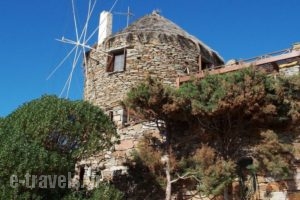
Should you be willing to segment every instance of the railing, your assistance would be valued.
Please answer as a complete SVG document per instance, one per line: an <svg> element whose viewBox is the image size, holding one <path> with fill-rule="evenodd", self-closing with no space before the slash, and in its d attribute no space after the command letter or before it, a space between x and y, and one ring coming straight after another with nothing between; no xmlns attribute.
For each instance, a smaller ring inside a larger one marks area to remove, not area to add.
<svg viewBox="0 0 300 200"><path fill-rule="evenodd" d="M291 48L287 49L285 49L283 50L270 53L264 55L251 58L247 59L246 59L241 60L241 62L247 63L251 62L249 63L264 59L269 58L274 56L278 56L280 55L289 53L293 51L293 49Z"/></svg>
<svg viewBox="0 0 300 200"><path fill-rule="evenodd" d="M191 80L191 77L198 78L202 78L207 74L216 74L227 73L233 71L239 70L251 66L257 66L284 60L296 58L299 58L299 62L300 60L300 49L296 49L291 48L278 51L274 52L260 56L247 59L239 60L231 64L217 66L209 69L203 70L198 73L191 76L182 76L177 78L176 83L178 87L179 87L181 83L186 82Z"/></svg>

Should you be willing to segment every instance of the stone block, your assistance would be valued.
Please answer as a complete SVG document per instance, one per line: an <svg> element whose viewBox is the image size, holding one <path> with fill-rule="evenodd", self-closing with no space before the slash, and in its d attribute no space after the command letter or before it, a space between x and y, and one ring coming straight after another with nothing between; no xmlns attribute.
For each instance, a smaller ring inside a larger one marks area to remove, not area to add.
<svg viewBox="0 0 300 200"><path fill-rule="evenodd" d="M115 148L116 151L122 151L130 149L132 149L134 146L133 140L129 140L131 139L127 140L123 140L119 143L121 144L116 145Z"/></svg>
<svg viewBox="0 0 300 200"><path fill-rule="evenodd" d="M111 180L113 175L112 173L113 172L108 169L106 169L101 171L101 175L103 180Z"/></svg>
<svg viewBox="0 0 300 200"><path fill-rule="evenodd" d="M122 158L126 158L126 152L124 151L116 151L114 152L113 152L112 156L113 156L118 159Z"/></svg>

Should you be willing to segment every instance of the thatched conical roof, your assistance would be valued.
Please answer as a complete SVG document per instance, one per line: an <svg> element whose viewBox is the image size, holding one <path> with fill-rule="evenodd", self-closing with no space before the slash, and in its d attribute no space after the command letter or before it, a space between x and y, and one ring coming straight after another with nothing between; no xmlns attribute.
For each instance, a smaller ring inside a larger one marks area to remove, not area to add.
<svg viewBox="0 0 300 200"><path fill-rule="evenodd" d="M114 35L113 36L113 37L117 35L122 34L138 32L159 32L170 35L175 35L175 36L179 35L184 37L192 41L198 46L200 45L212 55L212 54L216 55L219 59L223 61L223 59L216 51L211 48L194 36L191 35L176 24L173 22L165 18L156 12L155 11L150 14L143 17L138 20L130 25L126 28L119 32Z"/></svg>

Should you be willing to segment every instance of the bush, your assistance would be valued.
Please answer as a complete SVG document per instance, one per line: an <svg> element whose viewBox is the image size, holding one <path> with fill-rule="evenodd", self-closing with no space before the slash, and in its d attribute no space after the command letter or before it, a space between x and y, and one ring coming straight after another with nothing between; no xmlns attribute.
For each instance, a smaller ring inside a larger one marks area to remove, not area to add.
<svg viewBox="0 0 300 200"><path fill-rule="evenodd" d="M106 200L122 200L124 197L123 193L118 190L112 186L108 184L103 184L98 187L98 188L91 191L74 191L72 192L68 195L63 198L63 200Z"/></svg>
<svg viewBox="0 0 300 200"><path fill-rule="evenodd" d="M35 185L31 183L29 188L28 185L22 184L15 188L10 187L10 179L11 175L16 175L20 179L24 179L26 174L41 176L42 175L63 175L66 177L74 172L75 164L77 161L94 153L113 146L113 139L117 137L115 126L107 116L103 113L101 109L86 102L82 101L71 101L53 96L44 96L39 99L34 100L21 106L15 111L5 118L0 120L0 134L1 138L0 143L0 193L3 197L0 199L61 199L64 194L68 192L67 188L60 188L55 185L55 188L40 188L37 182Z"/></svg>

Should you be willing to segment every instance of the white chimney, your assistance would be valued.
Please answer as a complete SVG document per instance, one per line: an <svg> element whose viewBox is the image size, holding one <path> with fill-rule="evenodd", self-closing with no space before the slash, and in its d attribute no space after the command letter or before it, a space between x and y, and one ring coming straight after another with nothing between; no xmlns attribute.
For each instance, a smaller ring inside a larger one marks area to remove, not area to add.
<svg viewBox="0 0 300 200"><path fill-rule="evenodd" d="M98 41L98 45L102 43L105 39L106 38L112 34L112 13L111 13L107 11L102 11L100 15L99 28Z"/></svg>

